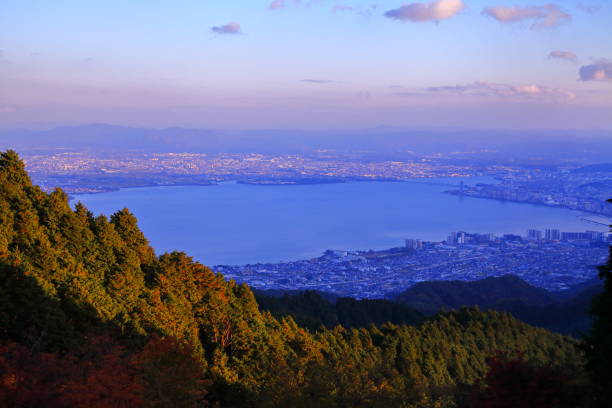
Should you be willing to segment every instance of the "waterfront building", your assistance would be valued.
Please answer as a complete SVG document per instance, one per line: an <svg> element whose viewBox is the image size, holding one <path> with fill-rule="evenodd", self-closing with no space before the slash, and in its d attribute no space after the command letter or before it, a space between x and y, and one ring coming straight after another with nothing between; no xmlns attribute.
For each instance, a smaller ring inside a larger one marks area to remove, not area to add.
<svg viewBox="0 0 612 408"><path fill-rule="evenodd" d="M555 240L560 240L561 238L561 234L560 230L556 229L546 229L545 234L545 236L546 240L550 241Z"/></svg>
<svg viewBox="0 0 612 408"><path fill-rule="evenodd" d="M532 240L542 240L543 233L539 230L531 229L529 231L528 229L527 237Z"/></svg>
<svg viewBox="0 0 612 408"><path fill-rule="evenodd" d="M423 244L422 240L416 239L407 239L406 238L405 243L406 248L413 249L422 249L423 245Z"/></svg>

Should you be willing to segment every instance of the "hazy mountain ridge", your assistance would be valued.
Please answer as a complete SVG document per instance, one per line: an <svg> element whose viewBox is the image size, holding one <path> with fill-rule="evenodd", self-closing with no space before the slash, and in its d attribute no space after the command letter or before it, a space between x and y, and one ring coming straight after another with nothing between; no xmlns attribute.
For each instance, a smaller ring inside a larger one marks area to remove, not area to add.
<svg viewBox="0 0 612 408"><path fill-rule="evenodd" d="M513 275L506 275L501 277L491 277L476 281L429 281L419 283L405 291L394 295L389 299L370 299L356 300L352 298L343 298L329 293L312 291L254 291L257 300L261 310L269 311L277 318L292 316L298 324L311 330L324 326L333 327L339 324L346 327L367 327L372 324L379 324L388 321L398 324L416 324L441 311L458 310L464 307L478 307L484 310L492 310L509 313L524 322L556 332L581 337L590 329L592 321L589 311L592 299L604 289L600 279L594 279L563 291L552 292L531 285Z"/></svg>
<svg viewBox="0 0 612 408"><path fill-rule="evenodd" d="M382 127L358 130L285 130L281 129L259 130L230 130L178 128L152 129L100 124L52 128L48 130L31 130L17 129L0 131L0 148L37 149L63 148L72 149L101 149L105 150L126 149L154 152L173 152L182 151L216 153L241 153L286 154L296 153L305 154L321 150L348 151L368 153L374 156L391 155L430 154L434 153L481 152L493 157L509 154L517 157L535 156L554 158L571 157L579 155L596 160L604 160L612 154L612 131L597 130L581 131L549 131L467 130L453 129L441 130Z"/></svg>

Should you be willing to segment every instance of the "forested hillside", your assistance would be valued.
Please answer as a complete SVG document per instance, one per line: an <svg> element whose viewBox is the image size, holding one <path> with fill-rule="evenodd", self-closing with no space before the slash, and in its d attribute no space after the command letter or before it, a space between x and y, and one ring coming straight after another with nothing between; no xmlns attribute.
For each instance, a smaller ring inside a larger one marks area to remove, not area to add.
<svg viewBox="0 0 612 408"><path fill-rule="evenodd" d="M582 358L574 340L523 323L506 314L468 309L440 314L417 326L386 324L357 329L338 327L310 332L298 326L291 317L277 319L268 313L261 313L251 289L218 276L180 251L157 256L136 224L136 218L125 208L108 217L91 213L82 205L70 206L66 195L60 189L48 194L32 184L17 154L9 150L0 156L0 406L23 407L116 407L121 406L192 407L216 404L225 407L446 407L477 403L496 400L491 395L498 374L507 366L529 367L527 374L549 382L529 392L546 392L560 401L558 406L575 406L573 388L566 384L570 376L575 384L581 377Z"/></svg>
<svg viewBox="0 0 612 408"><path fill-rule="evenodd" d="M379 325L388 322L396 324L406 324L415 325L422 322L425 317L421 312L401 304L382 299L368 299L356 300L352 298L338 298L333 301L325 299L324 294L314 291L307 291L284 294L280 296L271 296L259 291L255 291L255 296L261 310L269 311L277 318L292 317L299 326L314 330L323 326L330 328L340 325L347 328L361 328L368 327L373 324Z"/></svg>
<svg viewBox="0 0 612 408"><path fill-rule="evenodd" d="M589 311L592 299L603 290L603 283L598 280L561 292L549 292L544 289L535 287L513 275L506 275L499 277L491 277L476 281L440 281L420 282L396 296L393 300L428 315L434 314L441 310L446 310L477 306L483 309L507 312L524 322L556 332L581 337L588 332L591 326Z"/></svg>

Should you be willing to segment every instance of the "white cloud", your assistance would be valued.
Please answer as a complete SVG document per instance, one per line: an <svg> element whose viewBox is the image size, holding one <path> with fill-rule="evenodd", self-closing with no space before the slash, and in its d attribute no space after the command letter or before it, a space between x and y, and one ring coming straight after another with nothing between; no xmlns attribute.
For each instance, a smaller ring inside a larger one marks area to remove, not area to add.
<svg viewBox="0 0 612 408"><path fill-rule="evenodd" d="M291 8L322 6L325 2L322 0L275 0L268 4L268 10L272 11ZM372 4L365 6L350 5L343 2L330 6L332 12L336 13L345 12L351 12L366 17L371 16L378 7L376 4Z"/></svg>
<svg viewBox="0 0 612 408"><path fill-rule="evenodd" d="M427 90L430 94L450 94L470 96L493 97L508 99L549 100L572 100L576 98L576 94L568 90L543 86L534 84L514 85L487 82L485 81L477 81L471 84L450 86L429 87Z"/></svg>
<svg viewBox="0 0 612 408"><path fill-rule="evenodd" d="M341 12L350 11L354 11L354 7L340 4L338 5L333 6L332 11L335 12Z"/></svg>
<svg viewBox="0 0 612 408"><path fill-rule="evenodd" d="M239 23L235 22L231 22L229 23L224 25L211 27L211 31L212 31L218 34L240 34L241 32L241 27Z"/></svg>
<svg viewBox="0 0 612 408"><path fill-rule="evenodd" d="M559 6L555 4L548 4L540 6L530 6L526 7L516 6L494 6L483 8L482 14L489 16L502 23L513 23L531 20L535 21L530 28L550 28L571 21L571 16L565 12L561 10Z"/></svg>
<svg viewBox="0 0 612 408"><path fill-rule="evenodd" d="M281 9L286 7L286 0L275 0L271 2L268 8L268 9L273 10Z"/></svg>
<svg viewBox="0 0 612 408"><path fill-rule="evenodd" d="M608 81L612 80L612 60L603 58L598 60L597 60L592 64L586 65L581 67L579 71L580 79L583 81Z"/></svg>
<svg viewBox="0 0 612 408"><path fill-rule="evenodd" d="M574 62L577 62L578 58L576 54L575 53L570 51L566 51L554 50L549 53L549 58L554 59L561 59Z"/></svg>
<svg viewBox="0 0 612 408"><path fill-rule="evenodd" d="M461 0L437 0L426 3L412 3L404 5L396 9L389 10L385 14L386 17L402 21L422 22L433 21L439 21L449 19L455 16L465 8L465 3Z"/></svg>

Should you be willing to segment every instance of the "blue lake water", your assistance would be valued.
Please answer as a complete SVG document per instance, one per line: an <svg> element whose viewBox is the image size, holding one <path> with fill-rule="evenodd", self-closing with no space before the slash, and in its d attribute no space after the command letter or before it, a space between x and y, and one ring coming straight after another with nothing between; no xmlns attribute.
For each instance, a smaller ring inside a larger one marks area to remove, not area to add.
<svg viewBox="0 0 612 408"><path fill-rule="evenodd" d="M109 193L76 195L75 201L81 201L92 211L109 215L126 206L138 217L140 226L158 252L182 250L207 265L252 263L302 259L318 256L326 249L341 249L354 250L383 249L403 245L404 239L411 238L442 241L451 231L525 234L527 229L557 228L566 231L607 230L579 220L580 212L534 205L463 197L441 193L450 188L425 182L459 184L459 179L429 179L412 182L360 182L341 184L270 186L225 183L214 186L179 186L125 189ZM465 179L466 184L485 181L481 179Z"/></svg>

